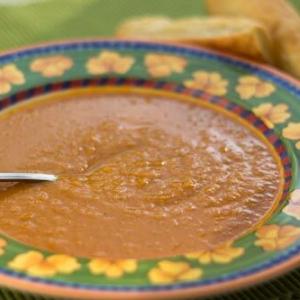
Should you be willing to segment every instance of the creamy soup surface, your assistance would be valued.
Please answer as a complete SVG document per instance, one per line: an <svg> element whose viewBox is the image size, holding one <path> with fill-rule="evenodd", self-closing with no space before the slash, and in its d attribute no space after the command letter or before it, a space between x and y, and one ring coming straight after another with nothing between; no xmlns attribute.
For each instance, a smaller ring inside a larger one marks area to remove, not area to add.
<svg viewBox="0 0 300 300"><path fill-rule="evenodd" d="M280 191L281 178L278 164L268 145L250 129L222 113L209 108L160 96L147 96L140 94L101 94L71 95L65 99L58 93L45 100L22 105L12 111L0 114L0 171L39 171L60 174L59 181L52 183L18 184L2 185L0 191L0 230L7 235L27 244L55 252L88 257L123 258L151 258L211 249L230 241L250 230L268 213Z"/></svg>

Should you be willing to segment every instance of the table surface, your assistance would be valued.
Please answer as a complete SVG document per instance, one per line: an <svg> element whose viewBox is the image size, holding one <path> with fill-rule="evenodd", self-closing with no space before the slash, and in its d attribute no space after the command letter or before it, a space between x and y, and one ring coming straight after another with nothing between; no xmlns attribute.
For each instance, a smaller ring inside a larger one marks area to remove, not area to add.
<svg viewBox="0 0 300 300"><path fill-rule="evenodd" d="M70 38L112 36L117 25L125 19L132 16L141 15L165 15L174 17L204 15L205 9L202 0L158 0L154 1L144 0L0 0L0 50L4 50L8 49L46 41ZM300 270L295 270L288 274L272 281L248 289L240 292L211 299L218 300L252 300L266 299L271 300L296 299L300 299ZM15 299L8 297L9 293L5 290L0 290L0 299ZM300 11L300 0L291 0L291 1Z"/></svg>
<svg viewBox="0 0 300 300"><path fill-rule="evenodd" d="M203 0L157 0L153 1L145 0L0 0L0 51L2 49L19 47L28 44L42 42L46 40L61 39L77 37L98 36L112 36L116 27L121 21L131 16L152 14L159 15L165 15L173 17L190 16L205 14L205 12ZM300 8L300 0L291 0L296 7ZM32 4L26 5L23 3L32 2ZM10 5L5 5L1 3L10 3ZM20 3L19 5L12 5L15 3Z"/></svg>

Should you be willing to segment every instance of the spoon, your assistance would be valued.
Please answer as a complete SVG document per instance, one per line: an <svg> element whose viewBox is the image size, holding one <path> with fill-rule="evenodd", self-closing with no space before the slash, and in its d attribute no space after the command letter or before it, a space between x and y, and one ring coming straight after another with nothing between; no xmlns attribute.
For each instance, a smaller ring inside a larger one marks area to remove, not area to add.
<svg viewBox="0 0 300 300"><path fill-rule="evenodd" d="M32 182L51 181L56 181L58 178L58 176L52 174L36 173L23 173L19 172L13 173L8 173L4 172L6 173L0 173L0 182Z"/></svg>
<svg viewBox="0 0 300 300"><path fill-rule="evenodd" d="M59 176L53 174L39 173L18 172L0 172L0 182L41 182L45 181L52 182L58 180ZM87 170L87 174L91 174L91 173L99 168L103 163L103 161L96 163L91 167ZM122 151L114 155L115 156L120 154L131 150L131 148Z"/></svg>

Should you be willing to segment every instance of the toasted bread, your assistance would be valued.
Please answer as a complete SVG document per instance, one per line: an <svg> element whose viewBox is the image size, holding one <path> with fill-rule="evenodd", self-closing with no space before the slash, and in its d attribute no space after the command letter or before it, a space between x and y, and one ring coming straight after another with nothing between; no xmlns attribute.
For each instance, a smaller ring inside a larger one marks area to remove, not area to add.
<svg viewBox="0 0 300 300"><path fill-rule="evenodd" d="M202 17L187 18L172 20L166 17L140 17L127 20L119 26L116 35L121 38L146 39L150 40L167 41L199 46L205 46L230 52L257 60L261 61L272 62L272 57L269 50L270 46L268 35L262 26L255 21L250 20L246 18L216 17Z"/></svg>
<svg viewBox="0 0 300 300"><path fill-rule="evenodd" d="M206 2L209 13L218 15L235 16L242 16L251 18L260 22L265 26L269 33L272 40L273 55L277 66L297 77L300 78L300 16L286 0L221 0L205 0Z"/></svg>

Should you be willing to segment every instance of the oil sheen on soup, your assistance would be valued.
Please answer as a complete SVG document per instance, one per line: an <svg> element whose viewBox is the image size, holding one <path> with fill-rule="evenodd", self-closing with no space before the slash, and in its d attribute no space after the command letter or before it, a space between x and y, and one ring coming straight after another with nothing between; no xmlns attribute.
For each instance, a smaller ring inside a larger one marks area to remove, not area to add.
<svg viewBox="0 0 300 300"><path fill-rule="evenodd" d="M0 189L0 231L21 242L54 252L89 257L122 258L151 258L211 249L231 241L252 229L270 212L281 192L281 177L279 163L270 146L254 130L222 112L203 105L158 95L116 91L108 93L81 93L65 95L59 93L18 106L12 110L0 114L0 171L52 172L59 175L59 181L48 183L3 184Z"/></svg>

